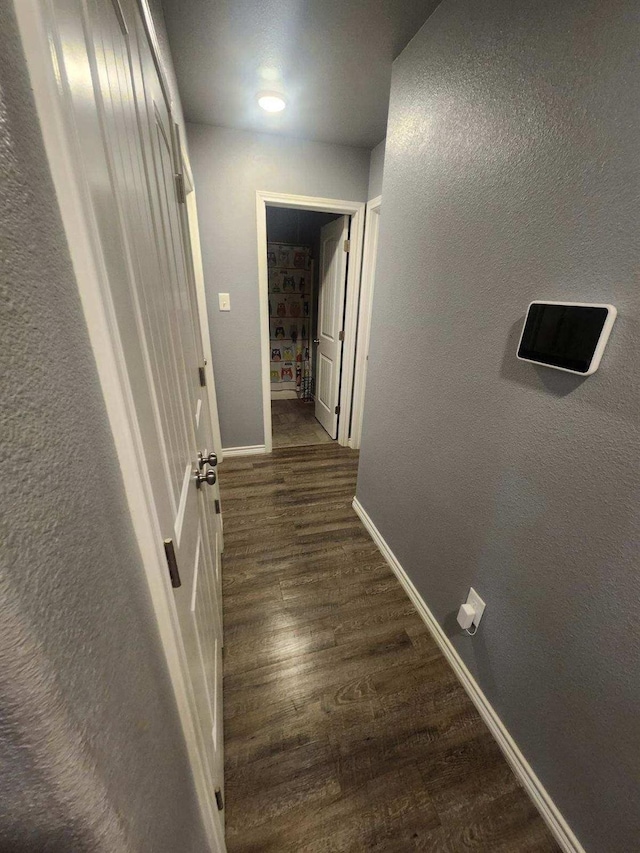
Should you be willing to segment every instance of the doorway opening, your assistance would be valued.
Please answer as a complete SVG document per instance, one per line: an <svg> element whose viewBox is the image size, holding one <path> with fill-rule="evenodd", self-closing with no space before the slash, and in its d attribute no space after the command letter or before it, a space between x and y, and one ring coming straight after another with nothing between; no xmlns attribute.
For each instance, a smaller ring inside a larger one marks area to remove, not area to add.
<svg viewBox="0 0 640 853"><path fill-rule="evenodd" d="M344 297L341 305L334 304L335 294L326 292L335 281L328 280L330 262L338 263L339 258L329 258L323 248L327 242L327 235L349 228L348 217L337 214L267 206L267 252L270 335L270 380L273 447L303 446L331 442L337 438L337 415L330 417L333 398L340 389L326 388L333 378L326 376L326 357L320 361L320 338L319 309L325 313L325 323L342 325L344 312ZM329 399L321 403L318 397L319 379ZM334 251L343 250L334 239L329 245ZM342 274L346 282L346 264L333 275ZM320 284L325 286L320 300ZM336 316L327 317L329 312Z"/></svg>
<svg viewBox="0 0 640 853"><path fill-rule="evenodd" d="M258 248L262 351L262 366L265 452L280 447L301 446L335 442L350 446L360 280L365 204L357 202L290 196L257 192Z"/></svg>

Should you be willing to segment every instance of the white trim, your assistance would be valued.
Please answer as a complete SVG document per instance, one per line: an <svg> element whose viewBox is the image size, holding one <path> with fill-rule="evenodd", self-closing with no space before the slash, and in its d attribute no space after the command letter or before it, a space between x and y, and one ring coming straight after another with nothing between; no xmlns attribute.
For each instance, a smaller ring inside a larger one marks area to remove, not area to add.
<svg viewBox="0 0 640 853"><path fill-rule="evenodd" d="M151 50L152 57L155 65L159 80L166 102L167 108L171 111L173 107L170 90L167 81L167 76L162 58L152 13L150 6L149 0L138 0L138 6Z"/></svg>
<svg viewBox="0 0 640 853"><path fill-rule="evenodd" d="M181 536L188 497L189 489L193 476L192 469L192 465L188 464L185 470L178 509L174 525L174 534L176 538L176 546L180 545Z"/></svg>
<svg viewBox="0 0 640 853"><path fill-rule="evenodd" d="M378 196L367 203L366 212L358 320L357 346L354 375L353 407L351 421L351 431L349 446L354 449L360 449L361 441L370 333L377 255L380 215L383 196Z"/></svg>
<svg viewBox="0 0 640 853"><path fill-rule="evenodd" d="M208 398L214 449L220 462L223 457L215 383L208 312L202 259L195 187L190 163L185 148L181 147L185 182L186 207L198 309L200 325L202 347L205 363L206 392Z"/></svg>
<svg viewBox="0 0 640 853"><path fill-rule="evenodd" d="M270 326L268 304L267 232L266 221L266 199L262 197L260 192L256 192L256 204L258 255L258 286L262 380L263 420L263 425L265 452L270 453L272 449L272 431L270 381L270 361L269 357L270 337Z"/></svg>
<svg viewBox="0 0 640 853"><path fill-rule="evenodd" d="M196 297L196 302L206 388L205 392L209 407L209 422L211 441L219 462L223 461L223 456L213 364L206 293L205 289L195 187L190 163L186 150L182 145L180 133L175 133L180 142L180 167L182 171L185 193L184 214L181 210L181 225L189 231L184 240L188 245ZM216 545L223 551L224 544L222 516L217 516L216 526L220 535L216 537ZM198 415L196 421L196 429L199 425L200 410L203 397L198 397ZM220 500L220 486L218 482L214 486L214 497Z"/></svg>
<svg viewBox="0 0 640 853"><path fill-rule="evenodd" d="M258 191L256 196L257 235L258 249L258 275L261 345L264 435L266 452L272 452L272 437L270 381L268 295L267 239L266 210L267 206L342 214L351 216L350 240L351 244L347 278L346 305L344 330L345 334L343 354L340 400L341 414L338 427L338 443L344 446L348 445L355 361L360 276L361 272L365 212L366 204L361 202Z"/></svg>
<svg viewBox="0 0 640 853"><path fill-rule="evenodd" d="M353 508L406 592L467 693L520 781L550 829L564 853L585 853L584 849L570 828L485 695L443 630L358 499L354 497Z"/></svg>
<svg viewBox="0 0 640 853"><path fill-rule="evenodd" d="M254 445L252 446L242 446L226 448L223 449L224 455L227 458L242 456L256 455L265 454L267 451L265 445Z"/></svg>
<svg viewBox="0 0 640 853"><path fill-rule="evenodd" d="M120 467L130 514L140 553L184 735L204 824L212 851L222 852L226 849L212 801L208 776L198 745L198 736L191 706L186 655L180 634L176 610L168 575L149 474L144 463L144 446L135 413L135 407L116 321L94 213L82 171L76 166L81 160L66 80L54 63L60 47L56 23L49 5L38 0L20 0L15 9L48 159L59 205Z"/></svg>
<svg viewBox="0 0 640 853"><path fill-rule="evenodd" d="M202 531L200 525L198 525L198 531L194 564L194 572L192 594L190 604L190 609L191 613L195 613L198 588L200 557L200 553L202 542ZM200 647L200 638L198 633L195 634L198 642L198 646Z"/></svg>
<svg viewBox="0 0 640 853"><path fill-rule="evenodd" d="M348 270L344 330L345 334L341 378L341 390L339 403L341 410L338 428L338 443L347 447L349 443L353 394L359 302L366 204L362 203L358 213L352 215L350 234L351 247Z"/></svg>

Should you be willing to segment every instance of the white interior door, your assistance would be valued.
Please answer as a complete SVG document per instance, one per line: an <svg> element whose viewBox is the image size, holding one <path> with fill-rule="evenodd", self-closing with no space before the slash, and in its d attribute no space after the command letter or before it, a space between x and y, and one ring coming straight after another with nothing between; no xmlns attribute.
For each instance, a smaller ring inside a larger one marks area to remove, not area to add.
<svg viewBox="0 0 640 853"><path fill-rule="evenodd" d="M167 302L167 316L172 309L178 322L172 333L183 362L182 380L183 406L176 409L177 421L183 420L194 438L182 444L180 456L184 471L180 496L173 522L174 546L182 585L175 589L176 606L184 640L204 750L217 788L223 789L222 728L222 620L219 533L215 502L219 500L215 456L209 455L213 448L208 398L200 380L199 367L203 365L192 264L188 262L180 207L185 197L177 198L175 175L180 166L180 153L176 146L169 112L151 54L144 49L146 40L140 51L146 101L146 119L149 131L150 202L156 220L157 248L173 300ZM145 33L139 32L140 42Z"/></svg>
<svg viewBox="0 0 640 853"><path fill-rule="evenodd" d="M161 533L172 559L172 585L179 631L175 639L184 666L199 753L210 796L223 785L221 693L222 680L221 661L220 522L217 512L218 488L214 481L214 460L198 465L198 453L213 450L208 398L199 375L203 362L194 282L181 223L182 196L175 176L180 162L166 89L135 0L51 0L59 32L57 62L71 98L74 125L82 153L80 162L90 195L95 227L108 279L114 316L145 454L146 470ZM160 581L169 585L169 566Z"/></svg>
<svg viewBox="0 0 640 853"><path fill-rule="evenodd" d="M343 319L348 253L344 247L348 236L348 216L342 216L322 228L321 232L319 266L318 322L317 328L315 416L332 438L337 439L342 352L343 345L341 335Z"/></svg>

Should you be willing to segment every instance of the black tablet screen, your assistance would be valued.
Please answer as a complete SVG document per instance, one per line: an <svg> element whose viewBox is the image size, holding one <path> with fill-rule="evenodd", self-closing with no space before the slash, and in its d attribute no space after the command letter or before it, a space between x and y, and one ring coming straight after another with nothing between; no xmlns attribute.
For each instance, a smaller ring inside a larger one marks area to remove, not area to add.
<svg viewBox="0 0 640 853"><path fill-rule="evenodd" d="M584 373L588 371L608 313L605 307L576 306L556 304L534 303L529 308L518 352L520 357L548 365Z"/></svg>

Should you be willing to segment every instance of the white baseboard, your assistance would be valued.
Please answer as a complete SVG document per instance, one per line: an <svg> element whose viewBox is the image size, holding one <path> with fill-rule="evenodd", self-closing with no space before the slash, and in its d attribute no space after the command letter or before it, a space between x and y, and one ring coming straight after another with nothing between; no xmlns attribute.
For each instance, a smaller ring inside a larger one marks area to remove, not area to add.
<svg viewBox="0 0 640 853"><path fill-rule="evenodd" d="M570 828L478 684L435 618L358 499L354 498L353 507L375 543L402 585L438 645L482 717L517 776L550 829L564 853L585 853L584 849Z"/></svg>
<svg viewBox="0 0 640 853"><path fill-rule="evenodd" d="M266 453L266 445L254 445L252 446L245 446L224 448L222 449L223 459L239 456L257 455Z"/></svg>

